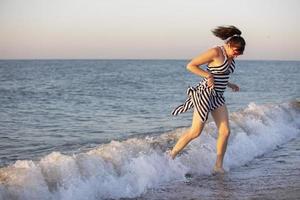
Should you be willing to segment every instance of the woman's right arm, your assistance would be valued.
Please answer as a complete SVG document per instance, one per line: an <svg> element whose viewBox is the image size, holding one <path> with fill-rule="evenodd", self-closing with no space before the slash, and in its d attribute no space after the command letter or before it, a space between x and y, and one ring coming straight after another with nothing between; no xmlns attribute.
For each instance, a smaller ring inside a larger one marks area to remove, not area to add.
<svg viewBox="0 0 300 200"><path fill-rule="evenodd" d="M199 76L204 77L207 79L207 84L209 88L214 88L214 78L212 74L207 71L203 70L200 66L204 64L208 64L214 61L214 59L218 57L219 51L215 48L213 48L196 57L189 62L187 66L187 69L193 73Z"/></svg>
<svg viewBox="0 0 300 200"><path fill-rule="evenodd" d="M205 52L194 58L187 64L186 68L191 72L199 76L207 78L211 77L212 75L208 72L200 68L201 65L211 63L217 56L218 58L218 53L219 53L217 49L216 48L212 48Z"/></svg>

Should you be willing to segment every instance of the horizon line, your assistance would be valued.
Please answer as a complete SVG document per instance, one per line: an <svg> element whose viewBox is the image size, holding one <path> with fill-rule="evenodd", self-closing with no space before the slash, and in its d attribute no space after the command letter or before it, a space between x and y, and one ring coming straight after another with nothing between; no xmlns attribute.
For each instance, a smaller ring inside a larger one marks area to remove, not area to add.
<svg viewBox="0 0 300 200"><path fill-rule="evenodd" d="M191 58L4 58L6 59L0 58L0 61L30 61L37 60L35 61L42 60L75 60L73 61L80 60L138 60L178 60L191 60ZM237 61L297 61L295 62L300 61L300 58L299 60L293 59L237 59Z"/></svg>

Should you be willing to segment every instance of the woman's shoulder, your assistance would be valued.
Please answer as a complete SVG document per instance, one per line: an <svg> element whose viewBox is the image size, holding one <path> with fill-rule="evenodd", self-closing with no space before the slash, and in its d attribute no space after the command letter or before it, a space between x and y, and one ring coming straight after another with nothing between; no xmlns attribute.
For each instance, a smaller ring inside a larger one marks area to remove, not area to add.
<svg viewBox="0 0 300 200"><path fill-rule="evenodd" d="M221 46L214 46L207 50L207 52L208 52L215 57L219 57L222 53Z"/></svg>
<svg viewBox="0 0 300 200"><path fill-rule="evenodd" d="M220 46L215 46L210 49L211 52L214 52L214 57L211 63L208 64L208 65L210 68L219 67L223 65L225 63L226 59L223 53L223 49L222 48L224 47Z"/></svg>
<svg viewBox="0 0 300 200"><path fill-rule="evenodd" d="M217 56L221 55L222 53L222 49L223 47L219 45L216 45L211 48L211 49L216 55Z"/></svg>

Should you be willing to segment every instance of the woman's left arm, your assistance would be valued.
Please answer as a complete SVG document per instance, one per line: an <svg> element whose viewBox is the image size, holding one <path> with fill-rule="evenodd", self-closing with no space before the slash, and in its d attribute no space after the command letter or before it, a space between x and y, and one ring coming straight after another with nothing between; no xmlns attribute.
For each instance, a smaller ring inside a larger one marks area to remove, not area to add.
<svg viewBox="0 0 300 200"><path fill-rule="evenodd" d="M240 90L239 86L233 83L229 82L228 82L227 86L231 88L232 90L232 91L236 92Z"/></svg>

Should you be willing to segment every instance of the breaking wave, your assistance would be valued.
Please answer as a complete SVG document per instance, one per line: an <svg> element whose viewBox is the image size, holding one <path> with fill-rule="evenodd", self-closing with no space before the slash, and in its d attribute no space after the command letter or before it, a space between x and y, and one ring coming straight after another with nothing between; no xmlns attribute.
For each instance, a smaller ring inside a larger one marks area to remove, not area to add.
<svg viewBox="0 0 300 200"><path fill-rule="evenodd" d="M164 152L174 144L178 138L187 128L182 128L159 135L140 138L131 138L124 141L112 141L108 144L104 144L87 152L71 155L64 155L59 152L53 152L38 161L20 160L9 166L0 169L0 199L29 199L47 199L51 200L62 199L66 200L103 199L116 199L124 197L135 197L140 195L150 188L158 188L169 181L184 180L185 173L210 174L215 161L217 131L213 122L209 121L200 137L191 142L181 155L172 161ZM300 110L299 102L287 102L289 103L258 105L251 103L245 109L232 113L230 117L231 129L231 134L224 162L226 170L243 165L257 157L275 149L280 145L298 136L300 132Z"/></svg>

